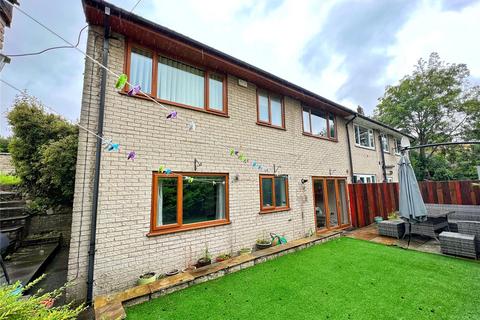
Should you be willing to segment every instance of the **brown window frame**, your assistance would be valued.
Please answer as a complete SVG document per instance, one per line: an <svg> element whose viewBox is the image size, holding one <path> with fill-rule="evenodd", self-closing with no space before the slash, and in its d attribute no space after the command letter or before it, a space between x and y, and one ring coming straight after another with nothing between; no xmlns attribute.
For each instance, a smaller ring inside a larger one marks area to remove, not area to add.
<svg viewBox="0 0 480 320"><path fill-rule="evenodd" d="M332 141L338 142L338 134L337 127L338 127L336 115L333 113L322 109L321 111L325 113L327 117L326 119L327 131L327 136L314 135L312 132L311 117L312 115L311 110L312 112L312 107L304 106L302 106L301 111L302 127L302 131L303 135L316 138ZM310 128L310 132L306 132L305 129L305 125L303 117L303 112L307 110L308 108ZM330 126L330 116L333 116L335 137L331 137Z"/></svg>
<svg viewBox="0 0 480 320"><path fill-rule="evenodd" d="M125 53L124 72L130 80L130 71L131 53L133 48L151 53L152 57L152 73L151 92L150 97L161 103L183 108L205 112L221 116L228 116L228 87L227 89L228 78L227 74L198 65L185 60L176 58L164 53L160 50L157 50L139 45L128 40L125 49ZM157 97L158 61L160 56L172 60L182 63L201 70L204 72L204 106L202 107L194 106L167 100L161 99ZM209 76L213 73L223 78L223 107L222 111L210 108L209 103ZM126 94L130 87L126 85L121 93ZM141 94L134 96L137 98L149 99Z"/></svg>
<svg viewBox="0 0 480 320"><path fill-rule="evenodd" d="M281 94L276 94L267 90L261 88L257 88L256 93L257 115L257 124L274 128L285 130L285 111L284 98ZM281 116L282 122L281 126L279 126L272 124L271 103L271 96L275 96L280 97L281 105L281 112L282 112ZM268 108L269 120L268 122L260 120L259 99L259 91L262 91L266 93L268 97Z"/></svg>
<svg viewBox="0 0 480 320"><path fill-rule="evenodd" d="M157 172L152 172L152 194L150 224L150 231L146 236L153 236L183 231L199 229L203 228L223 225L230 224L229 213L229 173L209 173L187 172L183 172L168 174ZM183 224L183 178L186 176L192 177L205 176L223 176L225 179L225 219L212 220L187 224ZM168 225L158 226L156 222L157 213L158 177L172 178L177 177L177 223Z"/></svg>
<svg viewBox="0 0 480 320"><path fill-rule="evenodd" d="M290 210L289 191L288 176L283 176L287 178L285 179L286 201L287 201L286 206L278 207L275 205L276 201L275 194L275 181L274 179L279 176L272 174L259 174L260 192L260 213L262 214L276 212L285 211ZM262 183L264 179L272 179L272 202L274 205L267 207L263 207L263 190Z"/></svg>

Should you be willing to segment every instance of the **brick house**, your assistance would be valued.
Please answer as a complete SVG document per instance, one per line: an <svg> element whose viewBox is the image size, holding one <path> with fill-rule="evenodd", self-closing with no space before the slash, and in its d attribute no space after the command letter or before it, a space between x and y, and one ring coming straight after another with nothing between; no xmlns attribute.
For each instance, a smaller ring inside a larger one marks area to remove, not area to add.
<svg viewBox="0 0 480 320"><path fill-rule="evenodd" d="M85 298L87 274L90 270L94 281L89 283L95 296L131 287L139 275L148 271L165 272L174 269L182 269L196 262L207 246L212 256L254 246L256 239L267 237L270 232L281 234L290 240L303 237L309 233L350 226L348 198L346 187L353 177L361 182L368 175L374 175L376 180L382 181L384 166L388 176L395 180L394 168L390 168L397 160L393 142L403 138L406 145L411 137L264 71L189 38L102 1L96 0L82 0L87 21L90 25L86 53L102 62L102 47L108 54L108 68L117 74L126 73L131 83L140 85L142 89L171 110L178 111L178 119L166 119L167 112L157 104L139 95L129 97L125 90L115 90L116 78L107 74L105 89L102 93L102 69L87 59L85 67L82 105L80 123L94 132L99 131L99 109L104 98L103 136L118 142L124 151L135 150L138 158L128 162L124 152L102 152L99 167L97 206L91 203L95 200L95 172L97 139L84 131L80 131L68 279L77 283L68 293L79 298ZM389 142L383 165L378 140L380 134L385 134ZM96 226L92 227L92 210L97 210ZM160 165L173 170L170 174L159 172ZM195 131L185 128L192 121L197 125ZM95 259L88 268L92 253L93 239ZM111 32L104 43L104 29ZM249 160L237 159L244 154Z"/></svg>

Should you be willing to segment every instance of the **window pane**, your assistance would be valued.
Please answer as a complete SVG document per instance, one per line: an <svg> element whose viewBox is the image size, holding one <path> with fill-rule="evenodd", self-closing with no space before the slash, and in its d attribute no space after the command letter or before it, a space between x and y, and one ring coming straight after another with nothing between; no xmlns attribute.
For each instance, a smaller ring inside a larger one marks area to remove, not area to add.
<svg viewBox="0 0 480 320"><path fill-rule="evenodd" d="M328 179L327 182L327 193L329 212L329 227L335 227L339 225L338 223L338 219L336 202L335 181L333 180Z"/></svg>
<svg viewBox="0 0 480 320"><path fill-rule="evenodd" d="M129 82L133 85L140 85L142 91L146 93L151 93L152 75L152 58L151 54L142 50L137 49L133 48L131 52L130 71L130 75Z"/></svg>
<svg viewBox="0 0 480 320"><path fill-rule="evenodd" d="M324 112L311 109L311 117L312 133L313 135L326 136L327 134L327 120Z"/></svg>
<svg viewBox="0 0 480 320"><path fill-rule="evenodd" d="M286 181L287 177L282 176L284 177L275 177L275 206L278 207L286 207L287 205L287 198Z"/></svg>
<svg viewBox="0 0 480 320"><path fill-rule="evenodd" d="M262 190L263 204L262 202L263 207L271 207L273 204L273 185L272 187L273 179L271 178L263 178L262 180L261 178L262 184Z"/></svg>
<svg viewBox="0 0 480 320"><path fill-rule="evenodd" d="M272 123L270 124L277 126L283 126L282 121L282 109L281 100L279 97L271 96L271 111Z"/></svg>
<svg viewBox="0 0 480 320"><path fill-rule="evenodd" d="M265 122L269 122L268 100L268 96L265 92L261 91L258 92L259 116L259 120Z"/></svg>
<svg viewBox="0 0 480 320"><path fill-rule="evenodd" d="M389 152L388 136L387 138L387 136L382 134L381 137L382 150L385 152Z"/></svg>
<svg viewBox="0 0 480 320"><path fill-rule="evenodd" d="M314 193L315 209L317 226L318 230L326 227L326 211L324 199L324 195L323 180L314 180Z"/></svg>
<svg viewBox="0 0 480 320"><path fill-rule="evenodd" d="M177 223L177 178L168 178L158 177L157 203L157 207L156 226L168 225Z"/></svg>
<svg viewBox="0 0 480 320"><path fill-rule="evenodd" d="M219 75L214 74L210 74L209 77L209 108L221 111L223 111L223 77Z"/></svg>
<svg viewBox="0 0 480 320"><path fill-rule="evenodd" d="M158 80L157 96L161 99L197 107L204 107L204 86L205 82L204 77L204 72L198 69L173 60L162 57L160 57L158 64Z"/></svg>
<svg viewBox="0 0 480 320"><path fill-rule="evenodd" d="M368 147L372 147L373 149L373 130L369 129L363 127L357 126L356 138L356 142L362 146Z"/></svg>
<svg viewBox="0 0 480 320"><path fill-rule="evenodd" d="M335 138L335 131L336 133L335 126L335 119L333 115L331 113L329 116L329 124L330 136L331 138Z"/></svg>
<svg viewBox="0 0 480 320"><path fill-rule="evenodd" d="M303 131L307 133L311 133L310 124L310 118L309 111L304 109L302 112L303 112Z"/></svg>
<svg viewBox="0 0 480 320"><path fill-rule="evenodd" d="M338 180L339 195L340 197L339 201L341 213L341 224L349 224L349 216L347 203L346 188L346 182L343 180Z"/></svg>
<svg viewBox="0 0 480 320"><path fill-rule="evenodd" d="M221 219L225 219L225 204L226 200L225 183L225 176L195 176L192 182L184 181L183 184L183 224L186 224Z"/></svg>

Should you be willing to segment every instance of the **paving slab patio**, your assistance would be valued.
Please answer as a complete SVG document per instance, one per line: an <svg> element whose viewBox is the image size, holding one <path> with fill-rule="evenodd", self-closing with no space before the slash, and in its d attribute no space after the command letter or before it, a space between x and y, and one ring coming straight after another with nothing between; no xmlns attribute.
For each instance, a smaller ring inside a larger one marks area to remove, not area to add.
<svg viewBox="0 0 480 320"><path fill-rule="evenodd" d="M413 235L411 239L409 246L408 243L408 239L397 239L392 237L388 237L379 235L378 230L378 224L372 224L371 225L351 231L345 233L345 236L352 238L364 240L392 246L392 245L419 251L431 253L441 254L440 246L439 242L434 239Z"/></svg>

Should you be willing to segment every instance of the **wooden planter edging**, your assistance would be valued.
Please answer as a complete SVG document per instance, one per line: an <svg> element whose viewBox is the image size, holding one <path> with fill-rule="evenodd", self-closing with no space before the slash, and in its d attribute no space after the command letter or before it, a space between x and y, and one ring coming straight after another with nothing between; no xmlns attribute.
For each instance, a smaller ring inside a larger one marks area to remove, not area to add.
<svg viewBox="0 0 480 320"><path fill-rule="evenodd" d="M290 242L286 244L272 247L249 254L237 256L227 260L197 269L193 271L181 273L176 275L158 280L150 284L136 286L121 292L105 296L101 296L95 297L94 301L95 319L107 320L114 319L125 319L126 315L124 305L129 306L145 302L156 298L188 287L195 284L201 283L221 277L227 274L235 272L275 258L319 244L340 237L343 233L339 231L296 240Z"/></svg>

